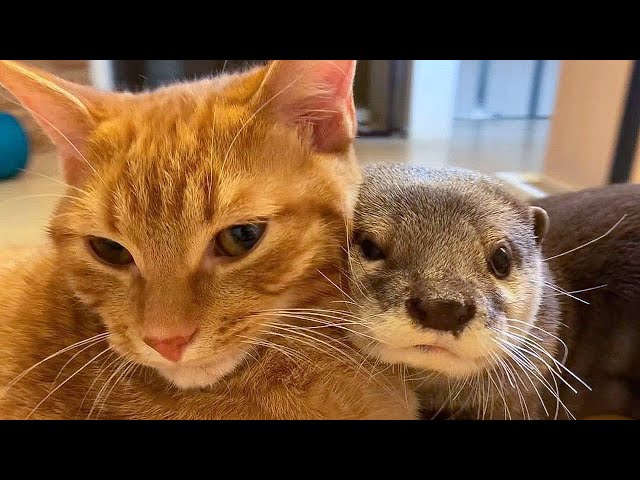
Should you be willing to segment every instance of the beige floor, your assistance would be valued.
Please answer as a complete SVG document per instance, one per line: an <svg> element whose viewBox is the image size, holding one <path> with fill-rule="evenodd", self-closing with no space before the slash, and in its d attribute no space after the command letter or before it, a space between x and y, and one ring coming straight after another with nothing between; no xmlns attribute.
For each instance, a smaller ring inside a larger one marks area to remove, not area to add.
<svg viewBox="0 0 640 480"><path fill-rule="evenodd" d="M409 142L399 139L379 139L367 138L359 139L356 148L362 162L404 162L432 167L455 166L469 168L489 173L501 171L538 172L541 168L544 152L548 123L544 121L529 122L500 120L481 123L470 121L456 121L451 143ZM26 172L17 179L0 182L0 248L38 244L44 240L47 220L59 196L64 194L65 189L57 168L57 161L53 152L34 155Z"/></svg>

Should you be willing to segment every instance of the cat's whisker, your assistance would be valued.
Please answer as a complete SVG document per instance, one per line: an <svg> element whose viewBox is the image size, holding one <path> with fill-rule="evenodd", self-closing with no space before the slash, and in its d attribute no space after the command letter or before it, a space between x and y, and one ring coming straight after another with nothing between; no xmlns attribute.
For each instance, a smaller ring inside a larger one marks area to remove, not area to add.
<svg viewBox="0 0 640 480"><path fill-rule="evenodd" d="M94 411L101 398L103 394L107 389L110 382L118 373L123 366L129 362L127 358L122 355L120 355L117 360L120 360L120 364L116 367L109 377L103 383L100 389L97 393L95 397L91 408L86 418L89 419Z"/></svg>
<svg viewBox="0 0 640 480"><path fill-rule="evenodd" d="M98 372L87 390L78 408L78 412L80 412L89 394L102 375L110 368L113 364L122 359L122 356L118 354L113 350L105 359L100 367ZM110 360L113 355L117 355L115 359L111 361Z"/></svg>
<svg viewBox="0 0 640 480"><path fill-rule="evenodd" d="M69 346L59 350L36 363L19 374L4 387L3 392L4 393L14 386L18 382L36 368L46 362L68 351L94 341L103 341L108 337L109 333L105 332L77 342Z"/></svg>
<svg viewBox="0 0 640 480"><path fill-rule="evenodd" d="M296 327L289 325L272 323L264 325L264 326L281 330L294 334L299 335L312 341L321 343L344 357L349 360L355 365L359 365L360 363L341 349L317 337L320 336L336 343L346 349L354 352L362 358L363 356L353 348L334 338L317 331L309 331L315 335L308 334L309 330L303 327ZM336 355L335 359L339 359Z"/></svg>
<svg viewBox="0 0 640 480"><path fill-rule="evenodd" d="M105 208L108 208L105 204L92 196L90 192L87 191L72 185L62 180L57 179L53 177L45 175L35 171L29 170L23 168L19 169L22 173L30 175L34 175L41 178L49 180L55 183L59 184L76 191L82 194L88 198L91 198L92 202L96 202Z"/></svg>
<svg viewBox="0 0 640 480"><path fill-rule="evenodd" d="M586 247L602 239L603 239L609 235L624 221L628 214L625 214L609 230L602 235L583 244L579 246L562 253L550 257L543 260L545 262L558 258L576 251Z"/></svg>
<svg viewBox="0 0 640 480"><path fill-rule="evenodd" d="M359 324L365 325L368 323L367 320L360 317L350 312L347 312L343 310L326 309L314 308L285 308L281 309L269 309L260 311L259 313L265 312L266 313L272 313L285 312L289 313L294 312L309 313L343 315L350 319L357 320ZM341 317L337 317L341 319Z"/></svg>
<svg viewBox="0 0 640 480"><path fill-rule="evenodd" d="M373 301L370 297L366 292L366 288L362 282L357 280L357 278L353 275L351 273L345 272L345 274L350 280L358 289L362 296L367 300L371 302ZM347 242L347 249L340 247L345 251L351 272L355 271L354 270L350 246ZM361 268L364 270L364 267L359 259L356 260L359 262Z"/></svg>
<svg viewBox="0 0 640 480"><path fill-rule="evenodd" d="M127 359L124 355L120 355L120 363L114 370L111 374L105 381L94 399L88 414L87 419L91 418L91 416L100 402L103 397L103 395L107 390L111 382L121 370L123 370L131 361Z"/></svg>
<svg viewBox="0 0 640 480"><path fill-rule="evenodd" d="M97 420L100 416L107 403L108 399L110 395L119 383L124 379L125 379L127 374L133 369L137 366L134 361L129 361L126 365L122 370L122 372L114 382L112 386L106 394L96 415Z"/></svg>
<svg viewBox="0 0 640 480"><path fill-rule="evenodd" d="M31 411L27 416L26 419L29 419L45 401L53 395L57 391L61 388L83 370L92 363L106 353L112 348L108 346L106 349L99 353L68 377L56 387L49 392Z"/></svg>
<svg viewBox="0 0 640 480"><path fill-rule="evenodd" d="M61 376L65 368L79 355L83 352L90 348L91 348L102 341L102 339L98 339L90 343L72 356L70 358L62 367L54 379L51 384L51 386L54 386L59 377Z"/></svg>
<svg viewBox="0 0 640 480"><path fill-rule="evenodd" d="M361 368L360 363L344 351L346 350L352 352L362 359L369 359L356 350L340 341L316 331L312 331L313 335L304 333L305 328L298 328L290 329L291 325L270 323L262 325L270 329L275 328L290 334L287 338L293 341L297 341L317 350L341 363L346 359L355 367ZM370 378L389 393L395 396L398 395L392 389L378 381L372 372L368 372ZM328 342L333 341L342 347L342 349ZM330 341L325 341L317 337L318 335L328 339ZM318 343L330 349L328 350L323 349ZM310 340L306 341L299 337ZM272 334L277 333L271 331Z"/></svg>
<svg viewBox="0 0 640 480"><path fill-rule="evenodd" d="M279 344L269 341L265 339L260 339L241 335L238 337L247 339L240 342L246 344L253 346L261 346L267 348L271 348L281 353L286 357L293 361L296 365L301 360L306 362L310 362L309 358L300 357L296 357L297 352L294 350Z"/></svg>
<svg viewBox="0 0 640 480"><path fill-rule="evenodd" d="M322 276L330 283L340 292L351 301L356 302L356 301L334 282L321 271L317 270L318 273Z"/></svg>
<svg viewBox="0 0 640 480"><path fill-rule="evenodd" d="M82 198L64 194L56 194L52 193L50 194L36 194L22 195L5 199L0 202L0 206L4 205L11 202L17 201L21 201L30 199L49 198L67 198L78 202Z"/></svg>
<svg viewBox="0 0 640 480"><path fill-rule="evenodd" d="M320 326L312 327L307 327L311 329L330 328L335 328L346 331L359 336L377 341L379 341L376 338L349 328L344 325L363 325L358 322L347 322L339 317L328 315L323 315L319 313L294 312L280 311L282 312L266 313L262 315L269 316L278 317L282 316L288 318L300 319L321 324ZM314 318L314 314L316 316L338 320L341 323L337 323ZM380 343L384 343L381 340Z"/></svg>

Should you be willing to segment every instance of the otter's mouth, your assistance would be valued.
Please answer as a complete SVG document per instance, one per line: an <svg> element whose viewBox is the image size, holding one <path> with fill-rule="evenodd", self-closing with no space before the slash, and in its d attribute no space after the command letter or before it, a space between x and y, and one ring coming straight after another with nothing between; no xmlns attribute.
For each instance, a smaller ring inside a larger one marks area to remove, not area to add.
<svg viewBox="0 0 640 480"><path fill-rule="evenodd" d="M415 351L422 353L433 354L445 354L453 356L459 359L459 356L447 349L439 346L427 344L421 344L407 347L407 349Z"/></svg>

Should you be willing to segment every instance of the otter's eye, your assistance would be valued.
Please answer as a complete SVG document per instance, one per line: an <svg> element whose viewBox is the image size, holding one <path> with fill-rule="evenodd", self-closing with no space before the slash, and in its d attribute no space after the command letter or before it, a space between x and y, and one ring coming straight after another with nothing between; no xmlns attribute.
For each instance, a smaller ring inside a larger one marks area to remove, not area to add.
<svg viewBox="0 0 640 480"><path fill-rule="evenodd" d="M215 245L217 253L223 256L234 257L238 257L247 253L253 249L262 237L266 228L266 223L257 223L255 224L245 224L233 226L221 231L215 238Z"/></svg>
<svg viewBox="0 0 640 480"><path fill-rule="evenodd" d="M504 246L496 248L490 260L490 265L496 277L501 279L505 278L509 275L511 268L511 254L508 248Z"/></svg>
<svg viewBox="0 0 640 480"><path fill-rule="evenodd" d="M381 248L377 246L374 242L366 238L360 242L360 247L362 251L365 258L371 261L381 260L385 258L385 255Z"/></svg>
<svg viewBox="0 0 640 480"><path fill-rule="evenodd" d="M120 267L130 265L134 263L134 259L128 250L118 243L105 238L90 236L87 240L91 249L96 256L105 263L112 266Z"/></svg>

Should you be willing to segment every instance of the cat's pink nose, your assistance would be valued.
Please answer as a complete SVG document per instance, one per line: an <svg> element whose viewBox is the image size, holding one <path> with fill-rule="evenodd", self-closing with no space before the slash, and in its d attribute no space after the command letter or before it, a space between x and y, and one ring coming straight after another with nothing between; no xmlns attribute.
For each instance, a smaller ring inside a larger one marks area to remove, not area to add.
<svg viewBox="0 0 640 480"><path fill-rule="evenodd" d="M175 362L179 361L188 345L191 341L195 333L195 329L189 336L179 336L168 338L157 338L147 337L143 338L144 342L159 353L168 360Z"/></svg>

